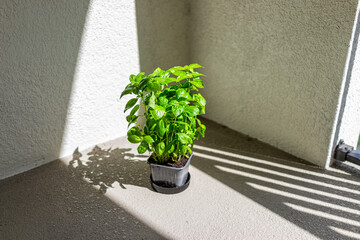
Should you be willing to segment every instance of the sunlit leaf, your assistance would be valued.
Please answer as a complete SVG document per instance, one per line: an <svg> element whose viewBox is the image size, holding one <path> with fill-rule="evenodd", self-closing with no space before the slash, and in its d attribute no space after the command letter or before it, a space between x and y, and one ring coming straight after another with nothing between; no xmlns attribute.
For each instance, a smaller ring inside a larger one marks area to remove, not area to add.
<svg viewBox="0 0 360 240"><path fill-rule="evenodd" d="M204 67L200 65L195 63L196 64L190 64L189 67L191 69L202 68Z"/></svg>
<svg viewBox="0 0 360 240"><path fill-rule="evenodd" d="M178 133L176 134L178 139L181 143L182 144L189 144L191 141L190 137L184 133Z"/></svg>
<svg viewBox="0 0 360 240"><path fill-rule="evenodd" d="M158 120L163 117L165 113L165 109L161 106L157 105L155 105L154 109L151 110L151 113L155 120Z"/></svg>
<svg viewBox="0 0 360 240"><path fill-rule="evenodd" d="M130 115L134 115L139 109L140 105L137 105L131 110Z"/></svg>
<svg viewBox="0 0 360 240"><path fill-rule="evenodd" d="M175 117L177 117L184 111L184 107L181 105L174 105L170 108L172 109L172 113L173 113Z"/></svg>
<svg viewBox="0 0 360 240"><path fill-rule="evenodd" d="M148 149L148 144L146 142L142 142L138 147L137 149L139 154L141 154L145 153Z"/></svg>
<svg viewBox="0 0 360 240"><path fill-rule="evenodd" d="M129 80L131 83L135 83L136 75L132 74L129 76Z"/></svg>
<svg viewBox="0 0 360 240"><path fill-rule="evenodd" d="M189 82L198 88L204 88L204 86L203 81L199 78L195 78L191 81Z"/></svg>
<svg viewBox="0 0 360 240"><path fill-rule="evenodd" d="M157 131L159 135L159 136L163 137L166 132L166 127L165 122L161 119L158 123L157 127Z"/></svg>
<svg viewBox="0 0 360 240"><path fill-rule="evenodd" d="M134 93L133 92L133 88L132 87L128 87L130 88L126 88L122 93L121 92L120 99L124 96L130 94Z"/></svg>
<svg viewBox="0 0 360 240"><path fill-rule="evenodd" d="M155 104L156 98L154 93L151 93L151 97L150 95L148 106L154 109L155 108Z"/></svg>
<svg viewBox="0 0 360 240"><path fill-rule="evenodd" d="M137 103L138 99L139 98L132 98L134 99L130 99L127 103L125 107L124 113L125 112L129 109L131 108Z"/></svg>
<svg viewBox="0 0 360 240"><path fill-rule="evenodd" d="M155 149L157 154L161 156L164 152L165 150L165 146L164 142L161 142L157 144Z"/></svg>
<svg viewBox="0 0 360 240"><path fill-rule="evenodd" d="M181 88L180 87L177 91L176 89L176 98L179 99L187 96L187 93L185 89Z"/></svg>
<svg viewBox="0 0 360 240"><path fill-rule="evenodd" d="M189 116L193 117L199 114L199 108L195 106L187 106L185 109L185 111L188 115L189 113Z"/></svg>
<svg viewBox="0 0 360 240"><path fill-rule="evenodd" d="M135 81L137 83L139 83L144 77L145 72L144 74L144 72L141 72L136 76Z"/></svg>
<svg viewBox="0 0 360 240"><path fill-rule="evenodd" d="M159 98L159 104L164 107L166 107L167 103L168 103L168 99L164 96L160 97Z"/></svg>
<svg viewBox="0 0 360 240"><path fill-rule="evenodd" d="M147 135L148 136L144 136L144 141L149 144L149 143L153 143L154 141L154 140L151 136Z"/></svg>
<svg viewBox="0 0 360 240"><path fill-rule="evenodd" d="M134 143L138 143L142 141L142 137L137 135L129 135L128 138L129 142Z"/></svg>

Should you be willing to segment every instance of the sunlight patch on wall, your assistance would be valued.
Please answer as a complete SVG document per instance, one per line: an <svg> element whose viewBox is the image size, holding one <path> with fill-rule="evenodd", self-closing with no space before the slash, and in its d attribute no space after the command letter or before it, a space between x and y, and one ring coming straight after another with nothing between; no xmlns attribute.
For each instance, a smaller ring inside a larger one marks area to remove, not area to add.
<svg viewBox="0 0 360 240"><path fill-rule="evenodd" d="M122 136L126 135L127 123L125 119L125 115L122 111L129 96L124 97L121 102L118 100L121 92L127 84L128 76L139 71L139 61L136 18L135 5L134 1L104 1L92 0L89 7L81 43L73 84L61 149L59 156L65 156L71 154L77 146L81 149Z"/></svg>

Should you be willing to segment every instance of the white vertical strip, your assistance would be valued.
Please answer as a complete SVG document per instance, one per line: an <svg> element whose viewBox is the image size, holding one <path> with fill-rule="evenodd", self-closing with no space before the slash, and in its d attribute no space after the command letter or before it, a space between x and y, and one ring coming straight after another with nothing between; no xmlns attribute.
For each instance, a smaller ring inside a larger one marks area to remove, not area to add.
<svg viewBox="0 0 360 240"><path fill-rule="evenodd" d="M338 141L342 117L343 117L346 101L348 89L350 83L352 71L354 63L358 41L360 28L359 17L360 8L359 7L359 0L358 2L351 37L345 66L343 76L339 97L337 107L337 109L334 121L332 134L330 139L329 146L325 168L328 168L330 165L335 147Z"/></svg>

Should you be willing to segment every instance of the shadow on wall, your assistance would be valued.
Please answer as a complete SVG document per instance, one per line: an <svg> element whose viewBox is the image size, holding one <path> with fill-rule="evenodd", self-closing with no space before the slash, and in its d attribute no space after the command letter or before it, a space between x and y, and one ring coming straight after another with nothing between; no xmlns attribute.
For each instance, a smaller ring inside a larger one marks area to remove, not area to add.
<svg viewBox="0 0 360 240"><path fill-rule="evenodd" d="M175 65L184 65L189 64L190 58L190 47L189 49L190 40L188 37L188 30L190 11L190 5L188 1L149 0L135 0L136 8L137 29L138 39L138 43L140 62L141 71L145 71L148 74L157 67L165 69L169 68Z"/></svg>
<svg viewBox="0 0 360 240"><path fill-rule="evenodd" d="M304 167L298 168L292 164L276 159L269 159L263 160L257 156L248 157L230 149L220 150L213 146L204 144L195 146L195 150L192 165L245 196L287 220L322 239L353 239L360 236L360 181L345 174L325 172L310 168L304 172Z"/></svg>
<svg viewBox="0 0 360 240"><path fill-rule="evenodd" d="M77 149L74 151L72 160L69 163L69 168L74 175L79 175L79 180L83 177L91 184L99 187L99 191L106 194L106 190L116 182L124 189L127 189L123 184L128 184L147 188L151 190L150 182L148 177L150 173L148 164L143 160L136 159L136 157L141 157L128 152L132 149L121 148L109 149L102 149L96 145L88 154L89 156L87 160L81 159L82 155Z"/></svg>
<svg viewBox="0 0 360 240"><path fill-rule="evenodd" d="M0 168L4 170L4 174L11 175L27 169L21 169L29 166L40 165L47 161L58 158L62 140L77 59L88 8L90 0L70 1L33 1L23 1L3 0L0 5L0 38L1 54L0 75L1 83L0 94L1 98L0 105L1 115L5 116L1 122L0 135L1 151L7 160L2 160Z"/></svg>

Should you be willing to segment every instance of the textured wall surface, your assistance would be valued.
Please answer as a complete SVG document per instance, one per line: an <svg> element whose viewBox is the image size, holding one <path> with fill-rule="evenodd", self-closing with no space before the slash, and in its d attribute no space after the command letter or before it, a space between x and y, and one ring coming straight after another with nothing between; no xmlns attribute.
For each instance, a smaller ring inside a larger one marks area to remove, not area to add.
<svg viewBox="0 0 360 240"><path fill-rule="evenodd" d="M64 156L72 153L77 145L81 148L97 143L103 142L126 134L127 123L124 117L123 110L127 100L131 98L130 96L125 97L121 102L118 101L119 95L128 82L128 75L139 72L139 60L137 38L135 4L131 1L92 1L89 7L83 33L81 46L78 56L78 60L73 80L72 92L68 111L60 156Z"/></svg>
<svg viewBox="0 0 360 240"><path fill-rule="evenodd" d="M125 135L127 125L123 111L127 98L119 102L118 97L127 83L129 74L140 72L140 55L144 54L143 62L145 70L161 64L173 65L184 62L188 55L186 48L187 39L182 28L186 29L186 19L181 17L187 13L187 1L156 2L128 1L43 1L16 1L6 0L0 2L0 77L1 81L0 96L1 123L0 128L0 179L29 169L73 152L76 147L83 148ZM160 17L154 17L143 7L148 7L168 17L160 26ZM141 29L137 29L137 11L143 11L140 21ZM176 49L173 55L168 53L172 48ZM149 35L148 29L158 30ZM139 52L138 35L142 46Z"/></svg>
<svg viewBox="0 0 360 240"><path fill-rule="evenodd" d="M189 64L190 56L190 48L191 40L189 36L190 5L187 0L174 1L164 0L136 0L136 13L138 33L138 38L140 61L141 71L148 73L158 67L166 69L176 65L184 65Z"/></svg>
<svg viewBox="0 0 360 240"><path fill-rule="evenodd" d="M57 158L59 154L64 130L72 87L83 30L90 1L77 1L73 3L66 1L19 1L5 0L0 2L0 110L1 114L0 129L0 178L12 175Z"/></svg>
<svg viewBox="0 0 360 240"><path fill-rule="evenodd" d="M206 66L205 74L207 74L205 96L208 100L206 117L271 144L302 158L322 166L326 163L333 127L351 33L357 5L357 1L285 1L250 1L195 0L191 2L192 20L192 32L191 60Z"/></svg>

